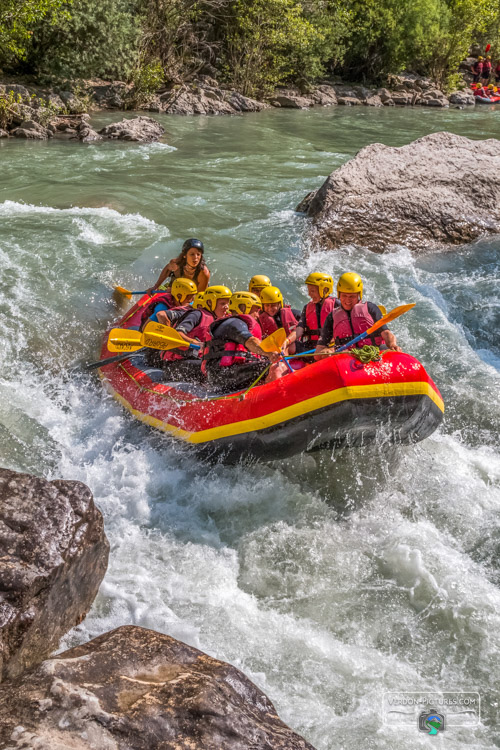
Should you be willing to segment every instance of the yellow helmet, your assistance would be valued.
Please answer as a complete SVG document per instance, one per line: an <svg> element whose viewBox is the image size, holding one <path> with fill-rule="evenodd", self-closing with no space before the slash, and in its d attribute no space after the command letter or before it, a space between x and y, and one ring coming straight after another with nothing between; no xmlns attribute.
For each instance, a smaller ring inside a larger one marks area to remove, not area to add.
<svg viewBox="0 0 500 750"><path fill-rule="evenodd" d="M313 272L308 275L304 284L318 287L319 293L321 298L324 298L330 295L333 291L333 280L331 276L325 273L319 272Z"/></svg>
<svg viewBox="0 0 500 750"><path fill-rule="evenodd" d="M193 280L181 277L176 279L172 282L171 289L171 293L174 298L179 304L183 304L187 297L191 295L195 295L197 291L197 286Z"/></svg>
<svg viewBox="0 0 500 750"><path fill-rule="evenodd" d="M255 275L250 279L249 286L249 292L254 293L256 289L261 289L271 285L271 282L268 276L262 275Z"/></svg>
<svg viewBox="0 0 500 750"><path fill-rule="evenodd" d="M484 60L483 59L483 58L482 56L478 56L477 60L480 61Z"/></svg>
<svg viewBox="0 0 500 750"><path fill-rule="evenodd" d="M221 285L216 285L214 286L210 286L205 290L203 300L203 307L209 311L214 312L218 300L223 299L231 299L232 293L228 287Z"/></svg>
<svg viewBox="0 0 500 750"><path fill-rule="evenodd" d="M337 294L340 294L341 292L350 294L359 293L361 299L362 299L363 289L363 283L361 277L356 273L348 272L341 275L337 284Z"/></svg>
<svg viewBox="0 0 500 750"><path fill-rule="evenodd" d="M199 309L204 308L204 300L205 292L198 292L196 295L192 305L193 309Z"/></svg>
<svg viewBox="0 0 500 750"><path fill-rule="evenodd" d="M489 84L487 88L490 90L493 90L494 89L494 85L493 84Z"/></svg>
<svg viewBox="0 0 500 750"><path fill-rule="evenodd" d="M234 293L231 297L229 308L229 310L237 315L240 314L249 314L253 306L263 307L260 298L252 292L240 291ZM245 306L245 310L242 313L241 306Z"/></svg>
<svg viewBox="0 0 500 750"><path fill-rule="evenodd" d="M261 290L260 299L263 304L272 304L279 303L283 306L283 297L281 292L279 288L274 286L268 286Z"/></svg>

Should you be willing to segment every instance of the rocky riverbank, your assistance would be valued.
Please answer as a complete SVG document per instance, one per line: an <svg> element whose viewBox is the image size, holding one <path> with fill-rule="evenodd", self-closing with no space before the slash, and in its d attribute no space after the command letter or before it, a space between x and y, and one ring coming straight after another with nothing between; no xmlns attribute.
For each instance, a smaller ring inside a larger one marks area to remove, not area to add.
<svg viewBox="0 0 500 750"><path fill-rule="evenodd" d="M242 672L164 634L133 626L119 628L66 652L50 657L62 636L85 617L107 568L109 548L100 512L95 506L90 491L82 482L50 481L0 468L0 641L0 747L18 750L29 748L71 748L75 750L119 750L124 747L139 750L190 748L194 750L245 750L252 747L274 750L315 750L280 720L271 701Z"/></svg>
<svg viewBox="0 0 500 750"><path fill-rule="evenodd" d="M209 76L200 76L195 82L168 86L147 94L136 90L133 85L118 81L84 81L74 88L44 88L20 83L0 82L0 138L10 136L28 139L47 139L52 137L77 139L86 142L108 137L106 133L93 131L89 123L89 112L99 110L142 110L157 113L187 115L232 115L261 111L270 107L297 109L337 106L428 106L440 108L474 106L474 95L467 89L456 91L447 96L428 79L409 74L389 77L385 87L375 88L325 81L306 93L296 88L279 88L264 101L257 101L234 90L222 87L217 81ZM161 136L136 138L129 133L120 136L115 129L113 137L122 137L127 140L153 140Z"/></svg>
<svg viewBox="0 0 500 750"><path fill-rule="evenodd" d="M445 132L428 135L400 148L390 147L377 143L365 147L352 159L330 174L319 189L308 194L296 208L311 218L312 243L323 250L353 243L381 252L395 245L402 244L415 251L441 248L470 242L484 235L500 232L500 141L493 139L477 141Z"/></svg>

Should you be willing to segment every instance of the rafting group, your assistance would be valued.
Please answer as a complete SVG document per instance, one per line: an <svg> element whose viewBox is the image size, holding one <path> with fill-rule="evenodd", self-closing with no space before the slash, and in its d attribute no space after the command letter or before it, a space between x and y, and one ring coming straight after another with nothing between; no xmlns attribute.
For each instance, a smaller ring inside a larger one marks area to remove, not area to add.
<svg viewBox="0 0 500 750"><path fill-rule="evenodd" d="M282 293L265 274L251 277L247 290L233 291L224 285L209 285L210 273L205 263L203 242L193 238L185 241L180 255L164 267L155 285L148 290L151 299L143 307L139 325L140 332L152 321L173 329L185 344L162 352L152 348L146 351L146 365L164 370L164 380L172 382L206 382L209 387L227 392L243 389L266 373L265 382L273 382L291 371L306 367L315 361L331 354L382 319L382 312L376 304L363 300L363 282L358 274L351 272L342 273L336 285L337 296L333 297L334 282L329 274L318 271L309 274L304 281L310 300L301 311L285 304ZM361 340L358 346L368 345L400 351L395 336L384 324L376 332ZM275 332L284 329L286 336L279 351L267 351L262 345L264 340ZM301 357L301 353L312 350L314 354ZM290 355L296 355L289 361L284 358Z"/></svg>

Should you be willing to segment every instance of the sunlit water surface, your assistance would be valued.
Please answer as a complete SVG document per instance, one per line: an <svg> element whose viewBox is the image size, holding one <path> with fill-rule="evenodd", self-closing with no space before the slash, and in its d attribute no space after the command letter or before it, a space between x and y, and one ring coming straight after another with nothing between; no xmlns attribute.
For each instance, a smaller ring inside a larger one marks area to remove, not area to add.
<svg viewBox="0 0 500 750"><path fill-rule="evenodd" d="M499 385L499 239L490 239L446 253L414 257L404 248L382 256L354 247L311 255L305 238L306 220L293 211L300 198L366 144L376 141L399 146L432 131L447 130L476 138L494 137L499 133L500 112L338 108L302 112L273 111L236 118L161 118L166 130L165 142L156 144L44 142L0 141L0 317L3 336L0 381L0 430L2 465L52 478L80 479L89 485L104 516L111 549L109 569L87 620L66 637L63 647L79 643L127 622L168 633L239 667L271 697L281 717L320 750L371 748L499 748L497 708L500 668ZM417 308L393 325L402 345L422 361L443 393L447 409L444 426L423 443L382 453L375 448L298 457L270 465L207 466L179 449L170 438L136 423L83 367L98 356L102 331L120 312L111 292L114 283L133 289L145 289L189 235L203 238L213 281L243 289L252 273L267 273L297 307L305 304L304 274L317 268L337 275L355 269L364 277L367 296L388 307L415 300ZM475 729L450 729L434 739L412 727L397 730L382 724L381 706L384 690L478 690L482 698L482 723Z"/></svg>

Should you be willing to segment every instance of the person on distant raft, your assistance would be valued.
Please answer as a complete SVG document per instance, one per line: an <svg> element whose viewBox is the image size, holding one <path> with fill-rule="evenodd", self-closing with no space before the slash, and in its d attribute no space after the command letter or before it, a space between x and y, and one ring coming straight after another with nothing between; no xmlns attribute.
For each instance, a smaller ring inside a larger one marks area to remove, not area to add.
<svg viewBox="0 0 500 750"><path fill-rule="evenodd" d="M177 332L188 344L201 344L209 339L209 327L216 320L224 318L228 315L229 304L232 294L230 289L221 285L208 287L204 293L201 303L196 309L191 308L182 315L173 325ZM203 350L190 348L176 348L161 353L161 365L169 380L193 380L201 382L204 378L201 368Z"/></svg>
<svg viewBox="0 0 500 750"><path fill-rule="evenodd" d="M210 277L210 272L205 263L204 257L204 244L199 240L194 238L190 238L183 243L182 249L180 254L177 258L170 260L168 264L162 270L154 286L147 290L151 292L159 288L168 288L172 283L174 278L184 277L190 279L195 282L198 291L203 291L207 288Z"/></svg>
<svg viewBox="0 0 500 750"><path fill-rule="evenodd" d="M287 338L283 346L283 352L292 354L296 351L293 343L295 336L292 337L300 317L300 311L292 308L288 305L284 305L283 295L278 287L272 286L268 286L263 288L260 294L260 298L262 305L262 310L259 311L258 318L261 328L263 338L267 337L280 328L284 328L287 334Z"/></svg>
<svg viewBox="0 0 500 750"><path fill-rule="evenodd" d="M473 83L479 83L482 77L483 69L483 57L479 55L472 68L473 76Z"/></svg>
<svg viewBox="0 0 500 750"><path fill-rule="evenodd" d="M316 349L316 353L321 356L335 353L335 348L329 348L332 344L336 347L345 345L355 337L369 328L383 316L377 304L370 302L362 302L363 288L363 282L358 274L349 272L341 275L337 285L337 292L341 305L331 312L326 319ZM395 335L389 330L387 326L383 325L377 331L353 345L360 348L366 345L384 346L395 351L402 351L397 344Z"/></svg>
<svg viewBox="0 0 500 750"><path fill-rule="evenodd" d="M261 291L266 287L271 286L271 282L268 276L262 275L255 275L250 279L249 286L249 292L253 293L260 297Z"/></svg>
<svg viewBox="0 0 500 750"><path fill-rule="evenodd" d="M280 354L276 352L265 352L260 346L262 331L257 319L262 306L259 298L256 294L242 291L234 293L231 298L229 308L232 315L222 320L215 321L210 327L210 337L205 347L202 368L206 375L208 384L229 393L249 387L260 374L272 363L265 382L270 382L280 377L284 367L279 364Z"/></svg>
<svg viewBox="0 0 500 750"><path fill-rule="evenodd" d="M491 74L492 67L491 56L487 55L483 63L482 78L483 85L486 86L488 85Z"/></svg>
<svg viewBox="0 0 500 750"><path fill-rule="evenodd" d="M333 280L331 276L322 272L311 272L305 281L311 301L303 308L295 333L296 343L296 353L304 352L315 347L327 317L334 309L336 305L340 305L339 300L332 297L333 287ZM312 358L308 359L304 358L301 363L312 363Z"/></svg>
<svg viewBox="0 0 500 750"><path fill-rule="evenodd" d="M496 66L494 71L495 77L495 82L498 84L500 84L500 59L498 60L497 61Z"/></svg>

